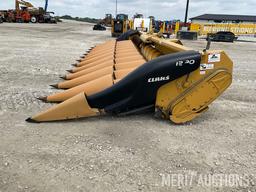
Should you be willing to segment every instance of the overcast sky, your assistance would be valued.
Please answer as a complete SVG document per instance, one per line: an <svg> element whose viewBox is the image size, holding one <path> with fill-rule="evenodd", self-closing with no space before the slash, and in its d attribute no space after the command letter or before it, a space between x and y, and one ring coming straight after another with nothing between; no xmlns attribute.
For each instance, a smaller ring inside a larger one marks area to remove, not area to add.
<svg viewBox="0 0 256 192"><path fill-rule="evenodd" d="M132 17L136 12L144 14L144 16L148 16L152 15L159 19L169 20L178 19L184 20L184 15L186 3L186 0L167 0L163 1L155 0L149 0L145 1L139 0L118 0L118 13L125 13ZM64 15L66 14L74 16L83 17L89 17L100 18L104 17L105 13L110 13L115 14L115 0L49 0L49 11L54 11L56 15ZM231 14L256 15L256 0L244 0L246 1L238 0L190 0L189 17L197 16L201 14L208 13ZM6 9L10 9L14 8L14 0L0 0L0 10ZM39 7L39 6L44 7L44 0L29 0L34 6Z"/></svg>

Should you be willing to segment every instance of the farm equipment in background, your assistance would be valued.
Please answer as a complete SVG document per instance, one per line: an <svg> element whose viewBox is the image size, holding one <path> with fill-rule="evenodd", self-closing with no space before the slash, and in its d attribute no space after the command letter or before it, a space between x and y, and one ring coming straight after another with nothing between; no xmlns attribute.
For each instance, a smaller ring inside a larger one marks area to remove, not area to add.
<svg viewBox="0 0 256 192"><path fill-rule="evenodd" d="M131 29L144 32L148 32L149 28L150 20L145 18L144 18L143 14L137 13L136 12L131 21L130 22L132 23Z"/></svg>
<svg viewBox="0 0 256 192"><path fill-rule="evenodd" d="M126 31L130 29L129 21L128 19L128 15L124 14L117 14L116 18L114 19L112 19L112 27L111 31L112 37L117 37L121 35L126 32Z"/></svg>
<svg viewBox="0 0 256 192"><path fill-rule="evenodd" d="M4 19L4 16L1 12L0 10L0 23L3 23Z"/></svg>
<svg viewBox="0 0 256 192"><path fill-rule="evenodd" d="M105 31L106 29L106 27L102 24L97 24L93 26L93 30Z"/></svg>
<svg viewBox="0 0 256 192"><path fill-rule="evenodd" d="M192 120L207 110L209 105L223 93L230 85L232 81L232 76L233 64L231 60L225 52L220 50L210 50L196 51L190 48L183 46L179 40L162 38L154 34L148 34L130 30L125 33L115 40L110 40L94 47L87 51L81 59L75 64L73 69L67 71L71 73L61 77L66 80L50 86L59 89L66 89L50 95L38 98L42 101L60 103L47 110L27 119L28 122L42 122L63 120L103 115L124 115L142 113L146 111L150 111L163 119L168 119L177 124L187 122Z"/></svg>
<svg viewBox="0 0 256 192"><path fill-rule="evenodd" d="M150 16L148 18L151 20L152 26L153 31L155 28L155 21L156 21L154 16Z"/></svg>
<svg viewBox="0 0 256 192"><path fill-rule="evenodd" d="M15 0L15 13L14 15L15 19L14 17L15 22L22 23L24 22L27 23L31 21L32 21L32 17L29 11L36 9L31 3L21 0Z"/></svg>
<svg viewBox="0 0 256 192"><path fill-rule="evenodd" d="M134 18L132 22L133 22L133 26L132 24L134 30L140 31L143 32L149 32L152 28L152 24L150 18Z"/></svg>
<svg viewBox="0 0 256 192"><path fill-rule="evenodd" d="M154 25L153 29L154 27L154 32L156 33L160 33L167 37L168 38L173 34L177 34L177 33L184 24L182 23L178 20L171 20L167 21L155 20L154 24L152 25Z"/></svg>
<svg viewBox="0 0 256 192"><path fill-rule="evenodd" d="M54 12L48 12L47 10L48 4L48 0L45 1L45 6L44 8L40 7L38 8L34 7L31 3L23 0L15 0L15 10L8 10L0 11L1 12L3 13L4 17L4 21L8 22L27 23L29 22L34 23L56 23L56 21L54 17L53 16Z"/></svg>
<svg viewBox="0 0 256 192"><path fill-rule="evenodd" d="M124 16L126 17L123 28L125 28L126 29L122 31L124 32L119 32L118 36L124 33L128 30L131 29L136 30L142 32L151 32L153 31L154 23L154 18L155 17L151 16L147 18L144 17L143 14L136 13L133 17L132 19L128 20L128 16ZM121 24L119 27L118 21L115 27L120 29L121 28ZM115 31L119 31L121 30L117 30ZM114 28L111 29L114 30Z"/></svg>
<svg viewBox="0 0 256 192"><path fill-rule="evenodd" d="M209 41L207 40L214 41L229 42L234 42L235 39L236 41L238 37L235 36L235 34L229 31L220 31L216 33L208 33L207 36L206 40Z"/></svg>
<svg viewBox="0 0 256 192"><path fill-rule="evenodd" d="M133 19L138 18L144 18L143 14L137 13L135 13L135 16L134 14Z"/></svg>
<svg viewBox="0 0 256 192"><path fill-rule="evenodd" d="M100 20L100 24L102 24L108 27L111 27L112 21L112 14L106 14L104 19L101 21Z"/></svg>
<svg viewBox="0 0 256 192"><path fill-rule="evenodd" d="M182 40L182 39L187 40L196 40L198 39L198 35L197 31L195 31L191 30L191 23L177 22L175 24L175 30L176 38Z"/></svg>
<svg viewBox="0 0 256 192"><path fill-rule="evenodd" d="M106 30L106 27L111 27L112 19L112 14L106 14L104 19L100 20L98 23L93 26L93 30L97 30L104 31Z"/></svg>
<svg viewBox="0 0 256 192"><path fill-rule="evenodd" d="M15 11L13 10L0 10L0 14L3 22L15 22Z"/></svg>
<svg viewBox="0 0 256 192"><path fill-rule="evenodd" d="M0 17L1 17L3 22L15 22L15 11L13 10L0 10Z"/></svg>
<svg viewBox="0 0 256 192"><path fill-rule="evenodd" d="M174 21L158 21L157 23L158 27L156 28L158 28L158 32L159 32L164 35L168 37L167 38L171 37L169 36L173 34L175 25L173 22Z"/></svg>

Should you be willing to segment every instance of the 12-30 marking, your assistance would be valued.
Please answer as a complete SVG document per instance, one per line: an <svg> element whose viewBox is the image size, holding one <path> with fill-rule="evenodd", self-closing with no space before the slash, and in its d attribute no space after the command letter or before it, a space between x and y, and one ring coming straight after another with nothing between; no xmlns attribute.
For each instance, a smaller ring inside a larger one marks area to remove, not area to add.
<svg viewBox="0 0 256 192"><path fill-rule="evenodd" d="M176 66L183 66L184 64L188 64L192 65L195 64L195 60L193 59L189 60L182 61L181 59L181 61L177 61L176 64Z"/></svg>

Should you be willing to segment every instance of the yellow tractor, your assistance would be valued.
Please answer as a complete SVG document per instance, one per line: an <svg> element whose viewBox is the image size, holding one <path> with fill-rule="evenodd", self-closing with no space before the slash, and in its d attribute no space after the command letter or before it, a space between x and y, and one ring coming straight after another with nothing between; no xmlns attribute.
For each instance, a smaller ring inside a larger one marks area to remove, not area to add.
<svg viewBox="0 0 256 192"><path fill-rule="evenodd" d="M62 77L65 81L52 85L55 88L64 90L48 96L39 98L41 101L59 103L51 108L27 119L30 122L44 122L71 119L109 114L114 115L121 115L132 114L149 110L156 114L164 119L168 119L177 124L190 121L198 116L207 110L209 105L225 91L230 85L232 81L232 74L233 64L231 60L225 52L221 50L209 50L197 51L182 45L181 41L174 39L165 39L153 34L148 34L136 31L129 31L128 34L121 37L117 40L110 40L96 46L87 52L84 57L75 64L73 69L69 70L70 73Z"/></svg>
<svg viewBox="0 0 256 192"><path fill-rule="evenodd" d="M117 37L121 35L126 32L130 29L128 17L128 15L124 14L118 14L115 19L112 19L112 27L111 31L112 37Z"/></svg>

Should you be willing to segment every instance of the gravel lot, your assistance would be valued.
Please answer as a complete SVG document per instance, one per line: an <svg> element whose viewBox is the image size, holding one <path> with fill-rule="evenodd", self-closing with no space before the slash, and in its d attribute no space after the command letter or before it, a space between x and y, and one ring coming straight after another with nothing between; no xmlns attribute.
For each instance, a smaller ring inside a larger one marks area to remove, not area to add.
<svg viewBox="0 0 256 192"><path fill-rule="evenodd" d="M51 106L38 101L35 97L47 95L57 91L47 86L60 81L58 76L62 75L79 56L92 46L110 38L110 31L93 32L91 24L67 21L56 25L40 24L0 24L0 128L0 192L32 191L37 192L116 191L192 191L196 192L215 191L256 191L256 85L256 64L255 60L256 50L256 42L212 43L212 49L224 49L234 61L234 80L232 86L217 100L212 104L207 112L192 122L182 125L175 125L167 121L154 118L152 114L138 115L123 117L100 117L64 122L53 123L31 124L24 121L27 117ZM201 176L211 175L241 176L243 180L240 184L225 183L221 185L208 185L204 182L200 182ZM205 39L196 41L184 41L185 45L201 51L206 45ZM177 180L184 181L185 175L192 179L191 183L178 183Z"/></svg>

